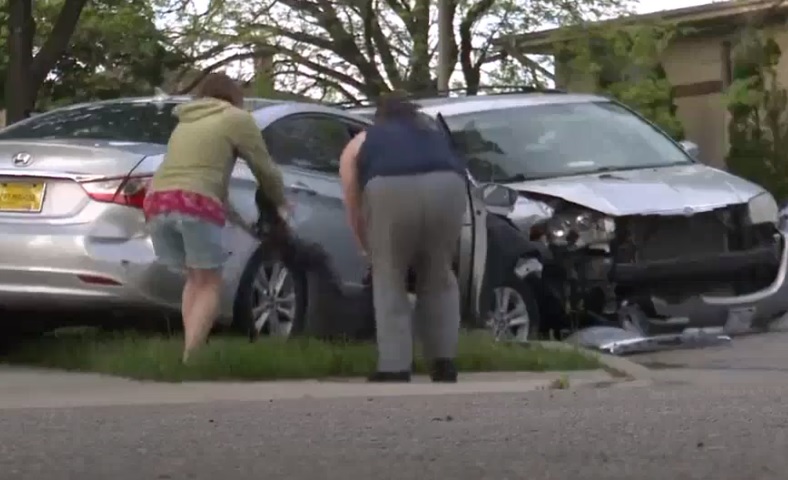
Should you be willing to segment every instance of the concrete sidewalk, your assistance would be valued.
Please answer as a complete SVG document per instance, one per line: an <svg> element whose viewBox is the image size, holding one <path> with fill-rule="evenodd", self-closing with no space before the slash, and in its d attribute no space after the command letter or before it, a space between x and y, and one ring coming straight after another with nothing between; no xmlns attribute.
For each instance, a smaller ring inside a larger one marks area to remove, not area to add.
<svg viewBox="0 0 788 480"><path fill-rule="evenodd" d="M411 384L369 384L359 380L248 382L201 382L173 383L141 382L103 375L22 368L0 367L0 409L29 408L49 408L93 406L149 405L199 403L222 401L252 401L299 398L336 398L410 396L486 393L516 393L557 387L569 388L609 382L613 379L610 374L600 370L576 372L516 373L463 373L458 384L433 384L423 377L417 377Z"/></svg>

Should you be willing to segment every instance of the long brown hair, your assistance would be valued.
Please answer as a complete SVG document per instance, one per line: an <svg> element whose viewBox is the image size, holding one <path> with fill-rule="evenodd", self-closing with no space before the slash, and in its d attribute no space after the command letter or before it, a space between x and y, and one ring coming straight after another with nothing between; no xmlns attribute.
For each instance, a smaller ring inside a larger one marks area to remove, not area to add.
<svg viewBox="0 0 788 480"><path fill-rule="evenodd" d="M196 91L196 97L201 98L208 97L226 101L239 108L243 107L244 92L237 82L225 74L221 73L211 73L201 82Z"/></svg>

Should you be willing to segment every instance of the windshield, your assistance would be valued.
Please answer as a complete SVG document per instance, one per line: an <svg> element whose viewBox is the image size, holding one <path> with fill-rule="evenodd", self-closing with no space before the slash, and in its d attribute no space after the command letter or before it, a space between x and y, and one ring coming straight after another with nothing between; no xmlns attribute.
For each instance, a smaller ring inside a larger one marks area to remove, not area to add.
<svg viewBox="0 0 788 480"><path fill-rule="evenodd" d="M523 180L584 174L604 171L666 166L693 163L692 159L663 133L620 105L609 102L585 102L528 106L486 111L445 117L457 145L466 158L470 172L477 180L484 182Z"/></svg>

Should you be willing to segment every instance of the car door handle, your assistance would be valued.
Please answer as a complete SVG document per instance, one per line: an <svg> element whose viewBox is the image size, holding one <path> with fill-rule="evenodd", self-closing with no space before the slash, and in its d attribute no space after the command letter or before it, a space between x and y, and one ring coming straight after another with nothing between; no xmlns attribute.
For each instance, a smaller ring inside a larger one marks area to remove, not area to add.
<svg viewBox="0 0 788 480"><path fill-rule="evenodd" d="M316 191L308 186L302 182L296 182L292 184L289 187L292 191L297 192L305 193L309 195L316 195L317 193Z"/></svg>

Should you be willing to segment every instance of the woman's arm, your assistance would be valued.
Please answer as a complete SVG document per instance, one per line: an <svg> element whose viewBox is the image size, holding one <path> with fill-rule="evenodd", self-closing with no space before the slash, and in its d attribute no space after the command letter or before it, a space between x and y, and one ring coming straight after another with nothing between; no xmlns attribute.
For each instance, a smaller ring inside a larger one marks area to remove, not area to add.
<svg viewBox="0 0 788 480"><path fill-rule="evenodd" d="M366 239L364 233L364 227L361 212L361 192L358 180L358 170L357 166L359 153L361 146L364 142L365 138L365 132L361 132L352 139L345 147L340 157L340 162L339 171L343 190L344 200L348 221L359 245L362 250L366 252Z"/></svg>
<svg viewBox="0 0 788 480"><path fill-rule="evenodd" d="M272 160L263 140L262 135L253 118L248 112L240 111L233 122L230 133L239 156L245 160L257 180L261 190L276 206L283 207L286 203L282 174Z"/></svg>

